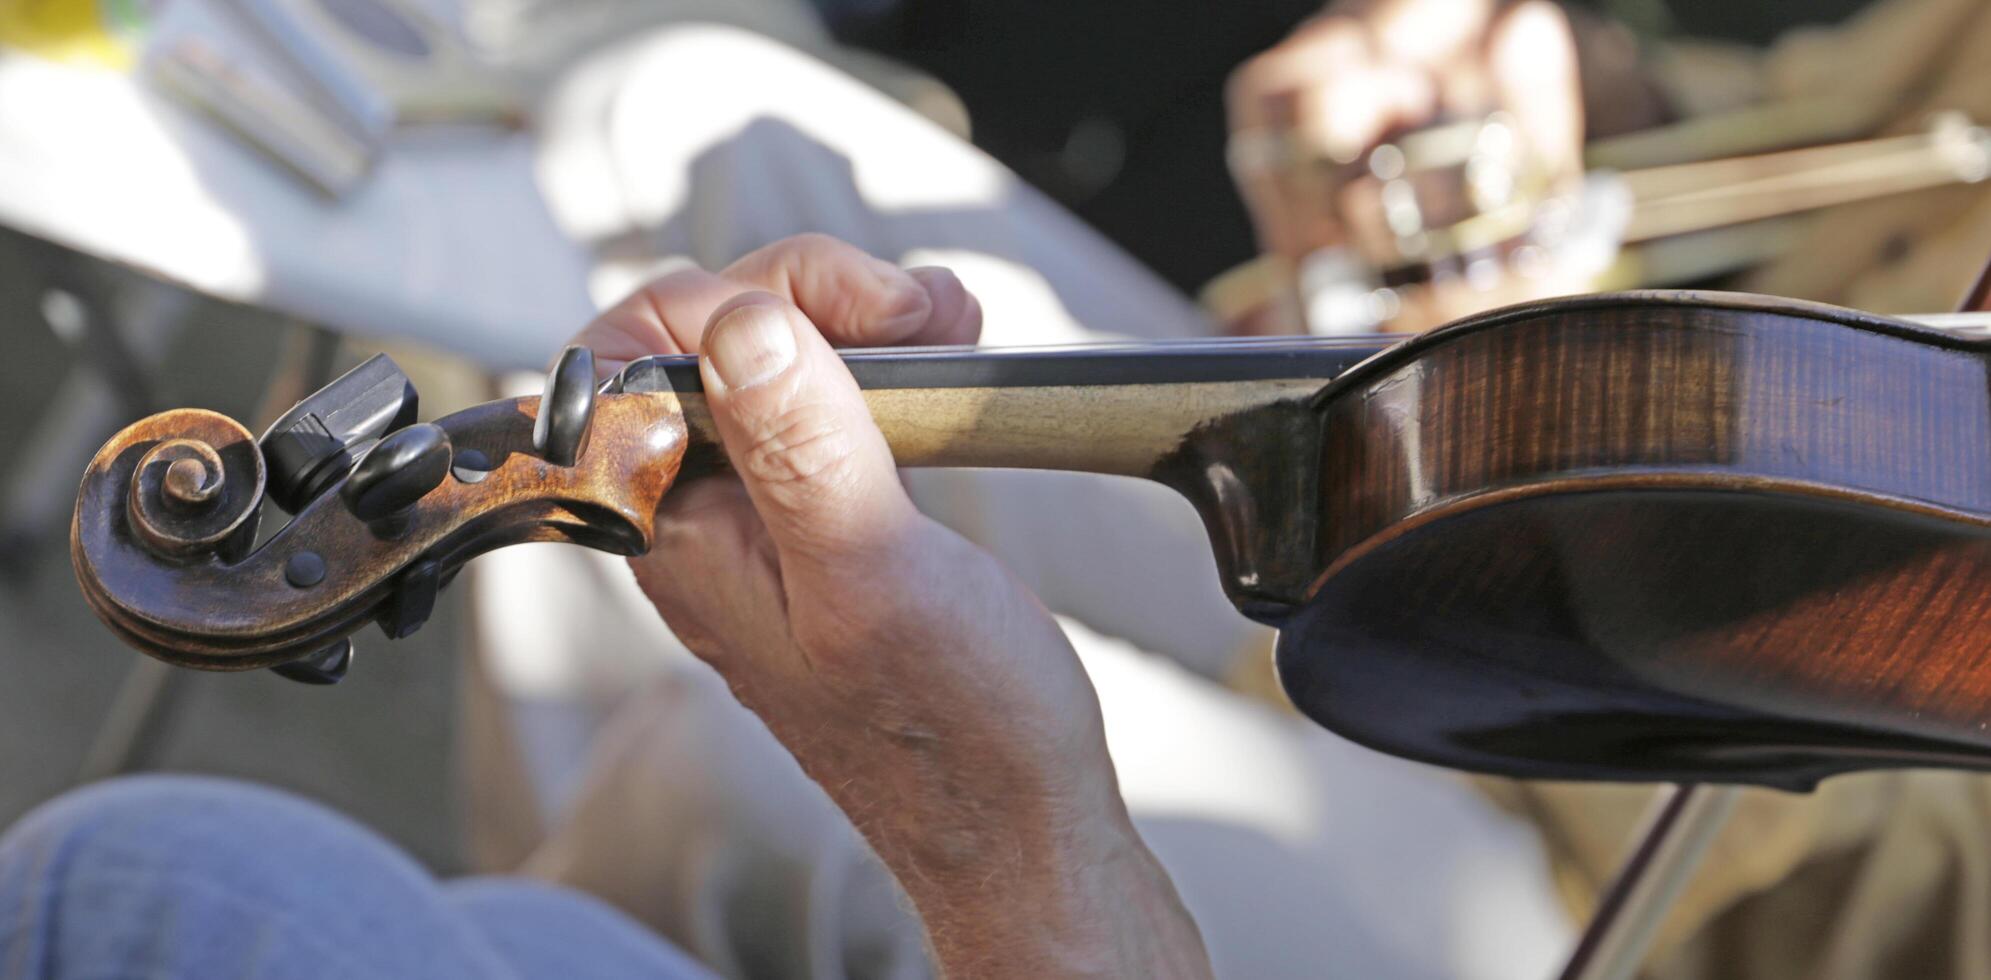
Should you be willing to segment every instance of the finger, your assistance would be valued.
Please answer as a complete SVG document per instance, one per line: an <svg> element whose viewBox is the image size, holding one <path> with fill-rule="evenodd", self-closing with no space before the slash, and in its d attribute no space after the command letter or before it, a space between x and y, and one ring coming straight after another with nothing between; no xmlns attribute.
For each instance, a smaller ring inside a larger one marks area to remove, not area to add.
<svg viewBox="0 0 1991 980"><path fill-rule="evenodd" d="M1541 157L1550 174L1567 179L1580 175L1583 129L1581 87L1572 32L1564 12L1545 0L1530 0L1507 11L1489 37L1488 62L1500 100L1514 116L1526 145Z"/></svg>
<svg viewBox="0 0 1991 980"><path fill-rule="evenodd" d="M595 354L598 375L606 376L617 372L629 361L643 356L696 352L705 324L713 308L741 291L742 287L702 268L683 268L651 281L597 316L571 343L589 347Z"/></svg>
<svg viewBox="0 0 1991 980"><path fill-rule="evenodd" d="M980 333L980 305L952 273L942 269L903 270L828 236L806 235L786 239L749 254L720 274L693 268L680 270L654 280L599 315L573 341L595 350L598 373L609 375L634 358L654 354L695 353L714 309L745 290L764 289L795 302L835 343L852 345L973 343Z"/></svg>
<svg viewBox="0 0 1991 980"><path fill-rule="evenodd" d="M906 270L927 292L932 304L932 310L925 324L908 336L897 342L908 345L972 345L978 341L981 333L983 313L980 303L952 271L941 267L919 267Z"/></svg>
<svg viewBox="0 0 1991 980"><path fill-rule="evenodd" d="M1233 132L1261 129L1283 129L1293 124L1295 93L1330 83L1346 72L1364 69L1371 62L1369 32L1361 22L1346 17L1324 17L1302 24L1285 40L1243 64L1229 77L1225 92L1228 118Z"/></svg>
<svg viewBox="0 0 1991 980"><path fill-rule="evenodd" d="M1494 13L1494 0L1385 0L1377 4L1368 19L1383 60L1416 66L1429 70L1441 70L1471 52L1476 52L1485 35Z"/></svg>
<svg viewBox="0 0 1991 980"><path fill-rule="evenodd" d="M903 343L926 327L934 313L934 301L921 281L899 267L827 235L809 234L784 239L752 252L724 270L723 275L750 288L765 290L790 301L835 346L873 346Z"/></svg>
<svg viewBox="0 0 1991 980"><path fill-rule="evenodd" d="M1427 72L1399 64L1371 63L1337 76L1332 83L1299 92L1295 110L1297 128L1315 140L1337 161L1353 162L1395 129L1427 123L1436 112L1436 90Z"/></svg>
<svg viewBox="0 0 1991 980"><path fill-rule="evenodd" d="M873 560L895 549L918 518L899 481L888 447L869 414L851 374L822 336L794 305L767 293L750 293L728 302L716 312L705 338L701 372L709 405L729 460L740 477L782 561L783 574L819 572L842 575L873 566Z"/></svg>

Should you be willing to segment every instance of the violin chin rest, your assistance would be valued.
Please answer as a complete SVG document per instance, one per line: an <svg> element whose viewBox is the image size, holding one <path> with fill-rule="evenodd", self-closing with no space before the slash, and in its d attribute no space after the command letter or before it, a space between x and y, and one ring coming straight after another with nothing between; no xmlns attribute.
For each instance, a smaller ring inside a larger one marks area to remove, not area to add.
<svg viewBox="0 0 1991 980"><path fill-rule="evenodd" d="M1331 730L1379 750L1446 766L1521 778L1740 783L1802 791L1839 772L1898 767L1991 768L1991 529L1981 520L1861 495L1682 485L1650 480L1630 488L1498 494L1399 525L1349 551L1322 577L1309 600L1284 625L1277 656L1281 681L1299 710Z"/></svg>

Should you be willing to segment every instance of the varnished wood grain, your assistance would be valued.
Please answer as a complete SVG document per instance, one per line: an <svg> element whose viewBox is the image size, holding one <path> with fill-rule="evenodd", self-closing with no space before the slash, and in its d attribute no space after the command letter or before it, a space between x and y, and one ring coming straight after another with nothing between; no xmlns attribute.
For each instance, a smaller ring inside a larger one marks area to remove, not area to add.
<svg viewBox="0 0 1991 980"><path fill-rule="evenodd" d="M1323 398L1319 577L1282 643L1281 668L1295 701L1329 726L1390 750L1456 765L1537 776L1741 780L1800 786L1838 769L1915 764L1987 765L1991 754L1991 382L1980 345L1842 311L1726 297L1655 295L1521 309L1437 332L1336 383Z"/></svg>

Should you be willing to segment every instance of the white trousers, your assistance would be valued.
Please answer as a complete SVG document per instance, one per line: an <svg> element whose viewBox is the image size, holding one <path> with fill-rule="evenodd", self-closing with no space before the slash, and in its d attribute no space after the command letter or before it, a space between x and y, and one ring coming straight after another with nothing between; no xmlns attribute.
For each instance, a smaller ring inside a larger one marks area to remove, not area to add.
<svg viewBox="0 0 1991 980"><path fill-rule="evenodd" d="M1156 484L1087 475L986 471L908 472L916 502L1011 565L1062 619L1100 694L1111 749L1131 811L1200 923L1221 976L1538 978L1551 969L1570 939L1534 836L1447 773L1365 751L1289 714L1208 683L1245 655L1264 655L1268 636L1224 601L1203 530L1189 505ZM664 264L688 260L715 268L784 235L824 231L896 262L950 265L984 305L986 345L1067 343L1112 336L1179 338L1208 332L1197 310L1148 271L983 154L873 91L797 52L735 29L686 25L635 39L586 63L548 102L540 173L556 220L600 255L596 299L609 302ZM882 868L821 792L710 673L675 644L619 563L566 547L513 548L482 560L472 588L487 667L507 705L554 831L527 867L604 895L730 976L814 978L924 975L918 932Z"/></svg>

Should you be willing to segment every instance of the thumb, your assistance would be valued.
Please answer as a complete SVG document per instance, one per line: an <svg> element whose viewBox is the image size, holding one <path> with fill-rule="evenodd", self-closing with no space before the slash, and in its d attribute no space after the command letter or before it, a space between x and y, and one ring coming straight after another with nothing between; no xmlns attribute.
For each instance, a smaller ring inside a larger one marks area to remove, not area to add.
<svg viewBox="0 0 1991 980"><path fill-rule="evenodd" d="M712 414L726 451L787 570L797 562L844 571L895 545L919 516L899 482L888 446L870 416L852 375L812 323L792 304L767 292L741 294L715 310L702 341L701 374Z"/></svg>

